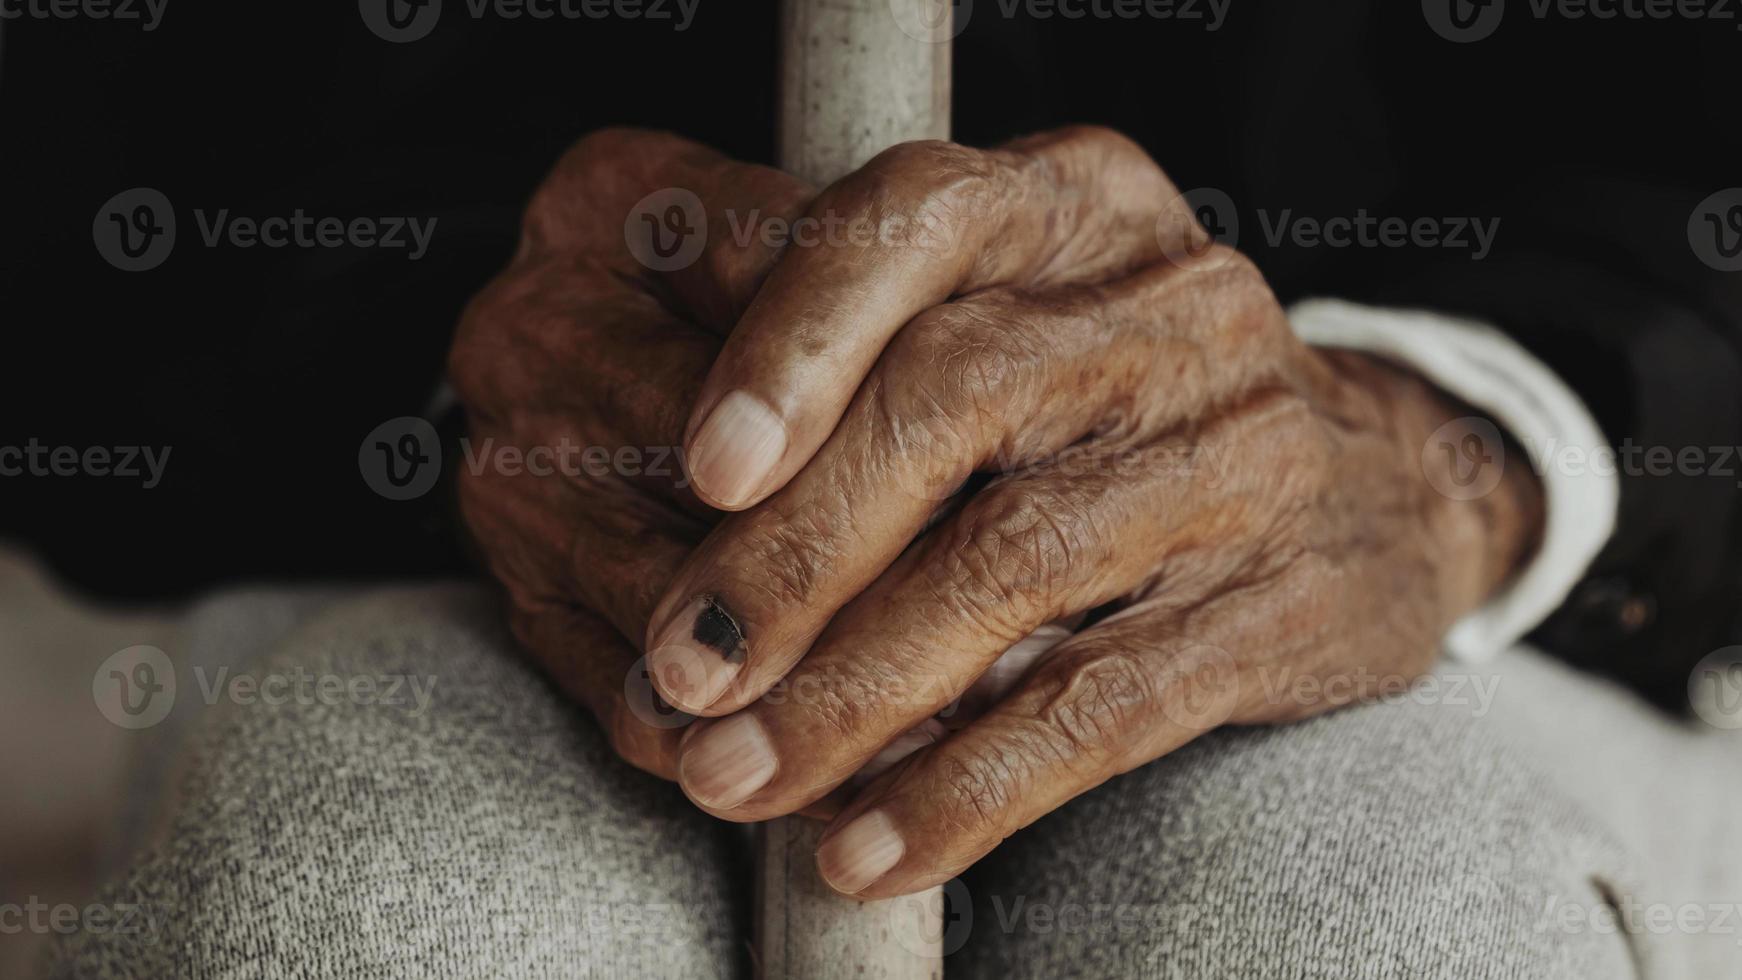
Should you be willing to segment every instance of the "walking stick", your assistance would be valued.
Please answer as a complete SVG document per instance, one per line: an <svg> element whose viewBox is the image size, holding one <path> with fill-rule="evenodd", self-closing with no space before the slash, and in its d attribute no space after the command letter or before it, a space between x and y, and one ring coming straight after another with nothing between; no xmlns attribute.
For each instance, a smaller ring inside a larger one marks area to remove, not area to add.
<svg viewBox="0 0 1742 980"><path fill-rule="evenodd" d="M949 0L784 0L781 13L780 166L821 186L859 167L882 149L902 141L949 136L951 10ZM942 890L896 900L861 902L839 896L822 881L813 859L824 825L799 817L786 817L761 825L757 890L755 957L758 976L764 980L820 980L845 976L861 980L942 980Z"/></svg>

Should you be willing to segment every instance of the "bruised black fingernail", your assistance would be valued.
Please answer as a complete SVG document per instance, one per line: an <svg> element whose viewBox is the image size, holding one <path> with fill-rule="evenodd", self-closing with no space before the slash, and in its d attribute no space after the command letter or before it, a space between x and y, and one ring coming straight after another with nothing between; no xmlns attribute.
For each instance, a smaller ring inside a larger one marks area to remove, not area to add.
<svg viewBox="0 0 1742 980"><path fill-rule="evenodd" d="M716 652L724 659L734 662L741 660L744 647L743 633L737 622L719 601L714 596L701 596L701 607L695 617L691 635L693 640Z"/></svg>
<svg viewBox="0 0 1742 980"><path fill-rule="evenodd" d="M712 704L724 693L746 658L747 647L742 630L728 610L714 596L697 596L670 617L648 652L648 664L658 691L676 706L691 713L697 713Z"/></svg>

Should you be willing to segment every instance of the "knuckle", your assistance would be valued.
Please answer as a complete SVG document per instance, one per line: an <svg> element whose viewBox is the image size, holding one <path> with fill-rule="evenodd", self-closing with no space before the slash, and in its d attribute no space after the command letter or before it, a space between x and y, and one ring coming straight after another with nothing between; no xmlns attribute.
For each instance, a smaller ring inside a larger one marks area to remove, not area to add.
<svg viewBox="0 0 1742 980"><path fill-rule="evenodd" d="M468 409L477 410L487 401L487 383L491 367L499 355L496 350L499 320L496 285L492 283L470 301L462 314L449 349L446 365L447 375L459 399Z"/></svg>
<svg viewBox="0 0 1742 980"><path fill-rule="evenodd" d="M705 281L717 285L721 291L724 308L705 311L712 322L734 324L748 307L773 266L773 254L780 249L768 250L737 246L730 237L715 237L703 247L701 262Z"/></svg>
<svg viewBox="0 0 1742 980"><path fill-rule="evenodd" d="M1165 182L1161 169L1139 143L1117 130L1106 126L1094 124L1080 124L1062 128L1050 134L1053 141L1065 151L1093 161L1101 167L1105 176L1114 180L1129 176L1139 176L1151 180L1160 178Z"/></svg>
<svg viewBox="0 0 1742 980"><path fill-rule="evenodd" d="M861 658L853 661L832 663L821 669L809 666L802 660L785 678L786 696L810 718L827 731L829 746L861 746L882 727L892 723L891 711L911 707L903 703L903 682L895 666L886 661Z"/></svg>
<svg viewBox="0 0 1742 980"><path fill-rule="evenodd" d="M1134 141L1117 130L1104 125L1084 123L1061 127L1053 132L1060 141L1082 146L1090 150L1105 153L1145 152Z"/></svg>
<svg viewBox="0 0 1742 980"><path fill-rule="evenodd" d="M595 168L620 163L625 152L656 136L654 132L626 126L607 126L590 132L575 140L559 159L558 170L566 172L593 173Z"/></svg>
<svg viewBox="0 0 1742 980"><path fill-rule="evenodd" d="M952 820L974 831L1002 833L1016 795L1023 783L1022 775L1025 767L1011 747L1003 746L963 753L953 753L942 759L934 776L942 797L953 804Z"/></svg>
<svg viewBox="0 0 1742 980"><path fill-rule="evenodd" d="M900 144L881 153L842 184L841 192L857 212L899 242L942 255L956 242L955 232L983 210L1000 188L1000 166L990 154L944 141L928 140Z"/></svg>
<svg viewBox="0 0 1742 980"><path fill-rule="evenodd" d="M671 132L628 126L608 126L587 133L569 146L540 190L561 186L566 190L576 189L572 182L607 179L632 168L645 168L652 162L672 159L687 151L698 149L700 145Z"/></svg>
<svg viewBox="0 0 1742 980"><path fill-rule="evenodd" d="M522 216L522 249L549 243L585 239L587 230L599 225L598 214L590 208L601 198L601 191L626 191L634 186L635 170L650 176L657 162L671 159L697 145L672 133L617 125L592 131L571 144L529 199Z"/></svg>
<svg viewBox="0 0 1742 980"><path fill-rule="evenodd" d="M1012 312L997 300L979 299L946 304L926 312L910 329L898 334L887 375L917 389L914 393L944 412L966 419L1000 416L1017 393L1035 385L1047 365L1044 353L1025 330L1011 329Z"/></svg>
<svg viewBox="0 0 1742 980"><path fill-rule="evenodd" d="M447 364L450 379L463 404L474 410L526 402L527 392L540 390L549 362L567 356L561 346L577 333L572 306L597 292L590 278L537 261L516 263L485 286L464 308L450 345Z"/></svg>
<svg viewBox="0 0 1742 980"><path fill-rule="evenodd" d="M1247 434L1243 439L1254 453L1268 461L1268 499L1277 505L1308 509L1317 502L1321 489L1329 483L1337 464L1337 452L1328 433L1311 404L1295 393L1264 392L1246 401L1244 411L1249 419Z"/></svg>
<svg viewBox="0 0 1742 980"><path fill-rule="evenodd" d="M1243 320L1261 323L1273 329L1283 325L1283 319L1277 316L1280 306L1269 284L1255 262L1243 252L1227 248L1227 261L1217 268L1225 286L1222 294L1227 297L1232 312Z"/></svg>
<svg viewBox="0 0 1742 980"><path fill-rule="evenodd" d="M766 599L781 608L808 606L819 599L824 585L841 561L843 555L827 520L811 511L798 514L770 512L758 515L745 540L746 567L758 570L756 580Z"/></svg>
<svg viewBox="0 0 1742 980"><path fill-rule="evenodd" d="M1114 208L1153 222L1155 209L1178 196L1179 192L1163 170L1139 143L1114 128L1094 124L1080 124L1049 131L1019 142L1015 146L1046 162L1052 170L1055 181L1066 181L1086 173L1097 187L1107 189L1106 200Z"/></svg>
<svg viewBox="0 0 1742 980"><path fill-rule="evenodd" d="M968 181L990 178L992 169L984 152L942 140L920 140L897 144L874 157L865 168L866 176L883 181L906 193L947 189Z"/></svg>
<svg viewBox="0 0 1742 980"><path fill-rule="evenodd" d="M1213 274L1218 278L1217 288L1212 293L1221 307L1221 322L1246 330L1242 338L1254 341L1279 339L1291 336L1278 301L1261 271L1250 257L1239 251L1216 245L1225 255Z"/></svg>
<svg viewBox="0 0 1742 980"><path fill-rule="evenodd" d="M951 550L960 595L990 619L1013 630L1038 621L1058 605L1058 597L1067 590L1078 568L1094 562L1093 531L1058 494L1031 487L991 492L972 501L961 516Z"/></svg>
<svg viewBox="0 0 1742 980"><path fill-rule="evenodd" d="M1127 649L1087 649L1058 666L1049 665L1056 690L1043 711L1043 718L1076 750L1086 753L1104 753L1114 741L1142 726L1157 694L1153 675L1139 655Z"/></svg>

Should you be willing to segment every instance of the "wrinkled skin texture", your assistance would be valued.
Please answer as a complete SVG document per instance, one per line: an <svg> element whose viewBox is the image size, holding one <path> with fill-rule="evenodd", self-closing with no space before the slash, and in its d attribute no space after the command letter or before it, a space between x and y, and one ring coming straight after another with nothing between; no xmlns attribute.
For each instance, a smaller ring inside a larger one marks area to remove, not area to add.
<svg viewBox="0 0 1742 980"><path fill-rule="evenodd" d="M450 366L472 419L473 437L511 445L685 446L728 392L749 392L780 421L785 448L753 495L728 501L681 478L466 473L461 494L468 525L512 598L515 633L567 691L592 708L628 761L680 783L700 807L728 820L752 821L800 811L836 815L818 859L832 884L867 898L908 893L953 877L1012 833L1080 793L1221 725L1282 722L1395 690L1429 668L1444 630L1502 584L1534 546L1541 504L1530 474L1514 466L1489 495L1465 502L1435 492L1430 433L1468 412L1408 373L1361 355L1305 348L1250 261L1209 241L1161 170L1128 140L1103 130L1074 127L983 152L940 142L898 146L820 193L770 169L741 165L667 135L612 130L587 138L563 160L529 207L521 252L465 315ZM709 247L692 267L651 274L625 245L624 220L643 196L668 186L692 189L708 209ZM724 805L696 747L727 718L750 718L777 761L754 789ZM731 232L751 211L899 228L886 239L780 248ZM976 717L934 723L1007 649L1062 622L1074 628ZM900 860L870 882L851 881L829 844L851 820L875 810L902 841ZM685 728L650 723L624 700L644 636L654 685L667 701L706 718ZM685 651L698 597L728 616L739 641L730 659ZM913 748L867 785L851 777L904 735Z"/></svg>
<svg viewBox="0 0 1742 980"><path fill-rule="evenodd" d="M521 244L511 264L472 301L462 319L449 359L449 375L467 409L473 450L491 460L498 450L569 449L569 464L544 476L511 466L462 467L459 490L463 515L491 571L509 593L514 634L561 686L594 713L625 760L656 775L675 779L678 728L643 724L634 711L632 671L654 605L684 559L718 517L691 493L677 457L687 414L722 342L775 261L778 252L754 242L741 248L728 238L711 243L700 262L673 275L656 275L635 261L625 245L622 218L645 193L674 184L696 189L724 206L796 215L815 192L794 178L769 169L738 164L684 140L658 134L605 131L583 140L565 155L526 208ZM635 466L585 465L580 449L639 450Z"/></svg>

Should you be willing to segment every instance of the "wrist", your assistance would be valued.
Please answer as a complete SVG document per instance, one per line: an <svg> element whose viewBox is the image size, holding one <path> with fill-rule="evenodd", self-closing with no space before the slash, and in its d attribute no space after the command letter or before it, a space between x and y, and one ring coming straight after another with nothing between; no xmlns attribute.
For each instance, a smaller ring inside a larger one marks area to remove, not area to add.
<svg viewBox="0 0 1742 980"><path fill-rule="evenodd" d="M1447 625L1486 602L1529 562L1540 544L1544 523L1544 491L1525 454L1488 416L1449 395L1410 370L1378 357L1339 351L1340 374L1377 398L1377 414L1392 441L1396 471L1412 488L1410 496L1418 502L1419 528L1435 573Z"/></svg>
<svg viewBox="0 0 1742 980"><path fill-rule="evenodd" d="M1540 545L1544 520L1543 490L1522 449L1491 419L1416 376L1400 370L1407 378L1399 385L1410 407L1401 415L1415 424L1401 448L1423 488L1430 533L1445 551L1448 577L1444 594L1455 606L1449 611L1455 619L1485 603L1523 568Z"/></svg>

